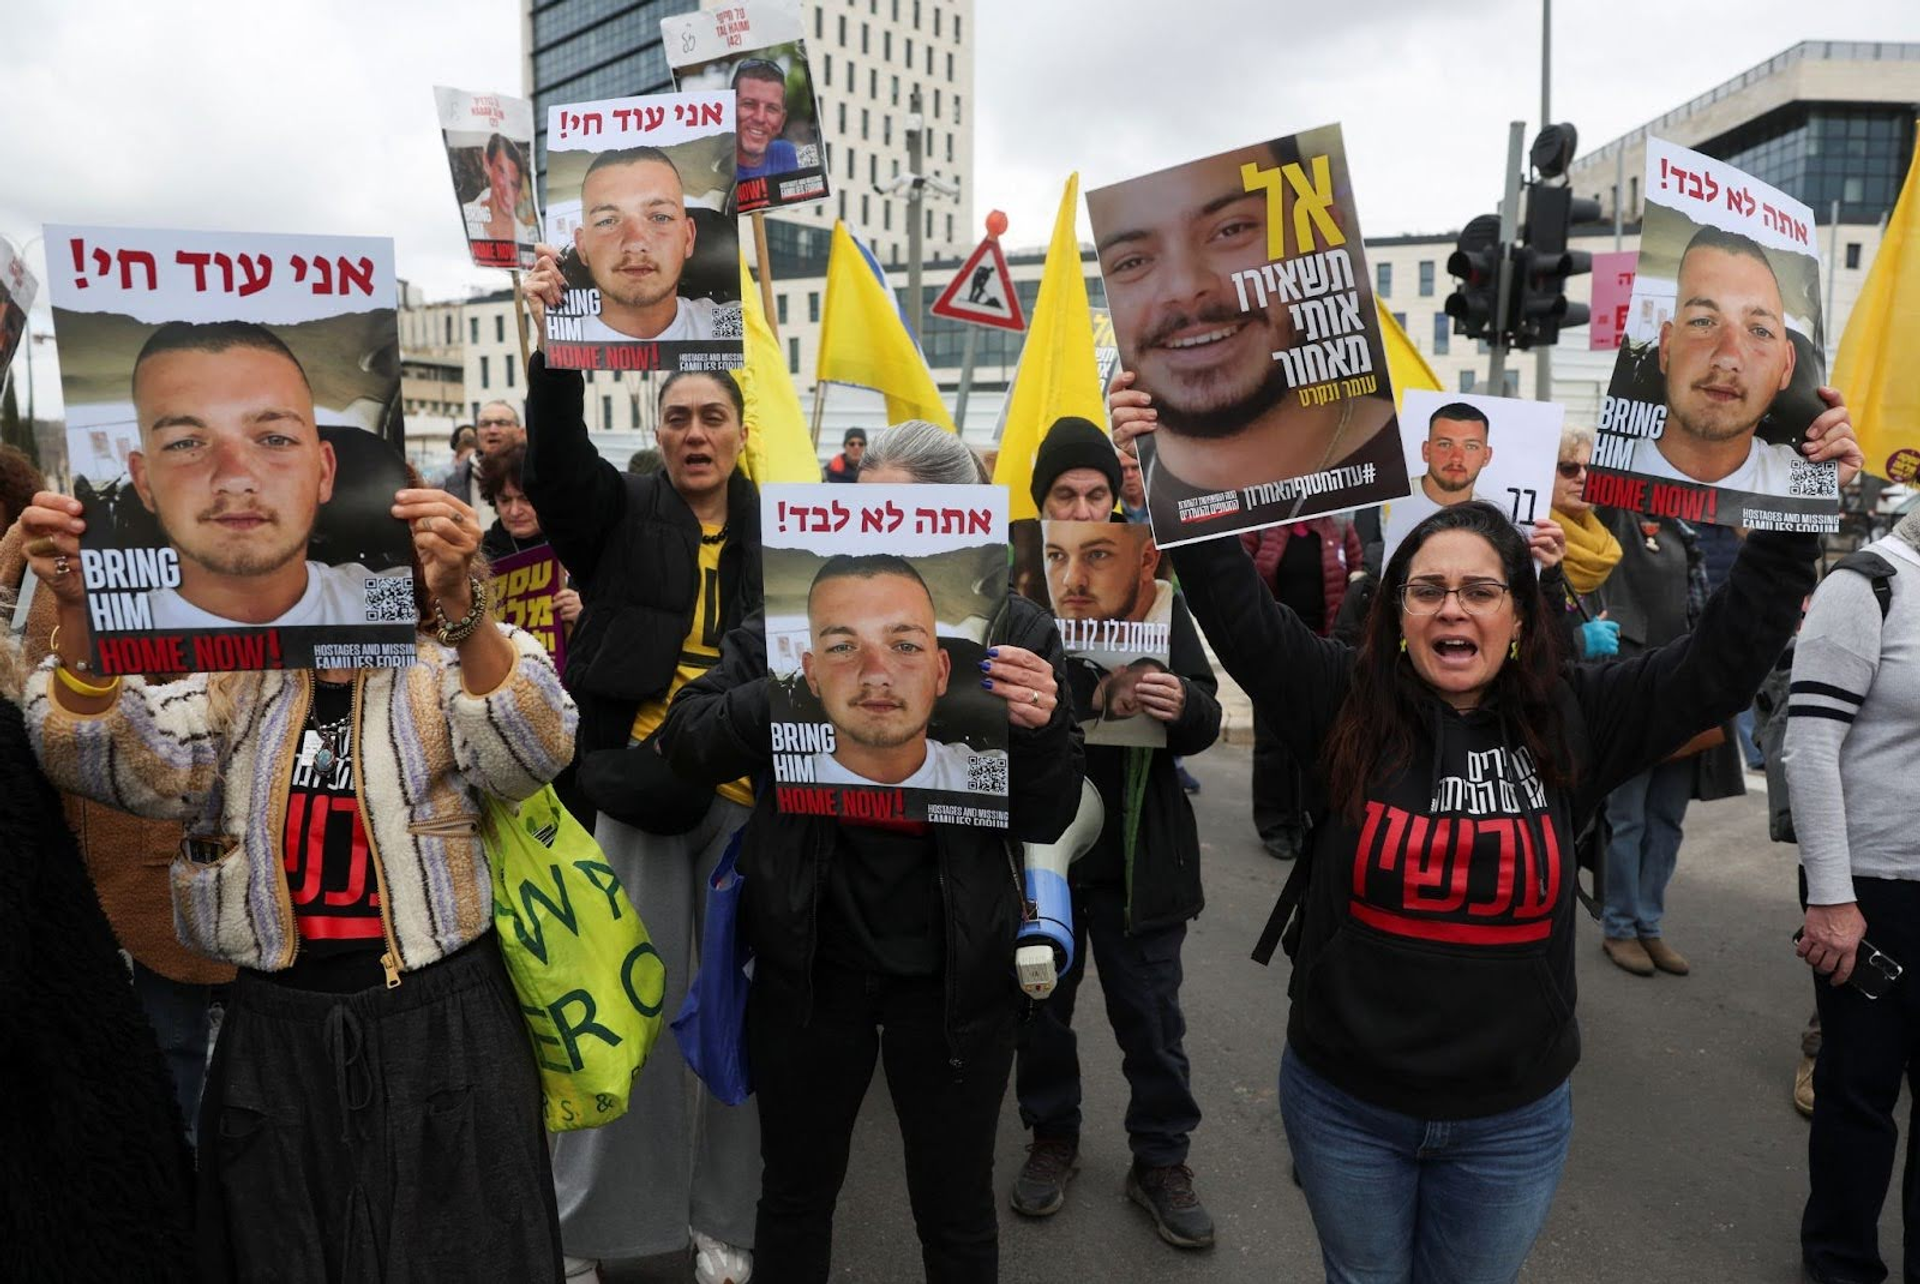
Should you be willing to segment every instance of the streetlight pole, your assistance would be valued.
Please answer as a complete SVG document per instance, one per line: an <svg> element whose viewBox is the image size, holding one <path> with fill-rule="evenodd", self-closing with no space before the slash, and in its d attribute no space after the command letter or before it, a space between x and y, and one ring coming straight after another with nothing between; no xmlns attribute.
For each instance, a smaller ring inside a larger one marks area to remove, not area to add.
<svg viewBox="0 0 1920 1284"><path fill-rule="evenodd" d="M907 213L909 222L908 317L914 343L922 343L923 305L923 233L924 177L923 172L924 122L920 89L915 85L910 93L907 122L908 184Z"/></svg>

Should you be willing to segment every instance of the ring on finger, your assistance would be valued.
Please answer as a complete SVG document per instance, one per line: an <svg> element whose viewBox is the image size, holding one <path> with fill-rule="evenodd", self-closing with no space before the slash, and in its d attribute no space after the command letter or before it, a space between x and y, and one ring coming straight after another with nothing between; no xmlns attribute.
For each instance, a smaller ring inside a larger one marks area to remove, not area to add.
<svg viewBox="0 0 1920 1284"><path fill-rule="evenodd" d="M1041 692L1037 689L1030 689L1030 695L1029 704L1035 707L1039 707L1041 703Z"/></svg>
<svg viewBox="0 0 1920 1284"><path fill-rule="evenodd" d="M58 555L54 561L54 574L56 578L64 577L70 572L71 568L68 557L64 553Z"/></svg>
<svg viewBox="0 0 1920 1284"><path fill-rule="evenodd" d="M43 536L37 538L29 543L26 550L29 555L43 557L55 555L58 551L56 541L50 536Z"/></svg>

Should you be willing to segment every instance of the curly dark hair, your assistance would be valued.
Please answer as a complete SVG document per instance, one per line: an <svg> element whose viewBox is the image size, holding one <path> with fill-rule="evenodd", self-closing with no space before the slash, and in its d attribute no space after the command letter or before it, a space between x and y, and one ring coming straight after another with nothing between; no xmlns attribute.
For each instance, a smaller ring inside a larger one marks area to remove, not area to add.
<svg viewBox="0 0 1920 1284"><path fill-rule="evenodd" d="M525 492L522 477L526 452L524 443L516 443L494 454L480 458L477 474L480 492L488 503L497 505L497 497L507 484Z"/></svg>
<svg viewBox="0 0 1920 1284"><path fill-rule="evenodd" d="M1527 541L1497 507L1479 500L1441 508L1414 527L1389 559L1367 618L1348 693L1325 742L1330 805L1357 823L1363 814L1368 790L1411 762L1417 737L1430 722L1422 707L1434 696L1401 649L1402 595L1414 557L1428 539L1446 531L1462 531L1485 538L1501 561L1521 627L1517 660L1504 661L1494 678L1487 702L1504 722L1509 735L1527 748L1542 782L1553 788L1569 783L1564 725L1553 696L1563 661Z"/></svg>
<svg viewBox="0 0 1920 1284"><path fill-rule="evenodd" d="M0 445L0 529L10 526L30 504L34 495L45 488L45 479L40 470L24 452L10 445Z"/></svg>

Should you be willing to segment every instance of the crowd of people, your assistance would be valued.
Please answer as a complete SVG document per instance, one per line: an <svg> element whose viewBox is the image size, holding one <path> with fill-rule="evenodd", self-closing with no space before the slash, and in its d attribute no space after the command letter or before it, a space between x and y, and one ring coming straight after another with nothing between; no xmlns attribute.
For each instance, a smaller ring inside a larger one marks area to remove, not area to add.
<svg viewBox="0 0 1920 1284"><path fill-rule="evenodd" d="M906 1193L930 1281L998 1279L999 1201L1027 1219L1061 1211L1084 1146L1078 994L1094 966L1127 1084L1128 1195L1169 1245L1202 1250L1217 1238L1188 1157L1201 1116L1184 1039L1182 945L1206 894L1187 757L1221 735L1216 660L1254 706L1252 819L1288 881L1269 931L1293 962L1277 1076L1288 1151L1332 1280L1513 1280L1546 1219L1572 1140L1576 851L1603 848L1605 957L1636 976L1689 972L1663 921L1688 803L1742 787L1736 723L1797 632L1782 756L1804 863L1802 956L1821 975L1805 1263L1818 1280L1882 1278L1875 1234L1917 1018L1895 960L1920 958L1920 861L1899 810L1847 804L1920 777L1920 517L1817 585L1812 535L1722 535L1585 502L1591 431L1563 436L1551 516L1524 532L1454 475L1486 448L1485 419L1457 404L1434 415L1417 490L1384 552L1378 513L1307 520L1149 554L1126 572L1130 603L1165 610L1171 651L1128 697L1164 734L1158 748L1085 743L1055 615L1016 595L988 638L981 686L1005 704L1010 809L1006 831L790 814L775 804L759 495L744 469L748 400L726 371L679 372L658 381L657 456L619 470L588 439L582 377L533 353L524 410L494 401L453 438L454 467L391 498L412 536L417 662L406 668L103 677L91 668L80 550L86 511L0 450L0 586L39 585L4 654L0 738L14 781L1 822L28 889L5 901L8 976L40 1012L31 1081L113 1108L103 1126L77 1133L73 1109L44 1109L32 1190L64 1204L57 1242L0 1247L25 1278L589 1280L614 1261L686 1252L704 1284L827 1280L857 1114L880 1065L904 1145ZM754 969L744 1034L757 1092L740 1106L700 1090L672 1039L653 1048L624 1116L603 1127L546 1135L535 1063L493 933L483 810L553 783L589 827L665 964L667 1012L677 1011L698 968L714 871L734 848ZM1062 418L1038 447L1030 494L1043 520L1139 524L1148 512L1136 442L1158 426L1153 399L1120 377L1105 425ZM1105 817L1070 877L1073 959L1045 1000L1022 995L1010 963L1025 918L1016 845L1055 843L1075 821L1087 781ZM845 435L824 481L983 486L983 462L957 435L918 421ZM564 568L565 672L531 636L488 616L487 566L545 545ZM1830 393L1806 453L1859 470L1847 412ZM1009 1084L1030 1143L1020 1170L996 1187L993 1144ZM545 247L524 287L536 310L562 302L558 256ZM919 577L877 556L832 568L848 583ZM906 683L908 661L879 658L859 684ZM1903 1201L1920 1230L1920 1183L1910 1150Z"/></svg>

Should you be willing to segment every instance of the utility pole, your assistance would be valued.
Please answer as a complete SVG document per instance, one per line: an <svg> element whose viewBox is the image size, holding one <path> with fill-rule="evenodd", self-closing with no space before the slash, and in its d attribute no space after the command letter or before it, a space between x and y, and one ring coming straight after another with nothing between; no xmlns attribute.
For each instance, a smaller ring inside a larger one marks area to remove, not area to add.
<svg viewBox="0 0 1920 1284"><path fill-rule="evenodd" d="M907 315L915 344L921 343L924 305L922 281L925 177L922 170L925 133L921 92L917 85L911 89L907 119L908 181L907 215L909 223L908 306Z"/></svg>
<svg viewBox="0 0 1920 1284"><path fill-rule="evenodd" d="M1491 395L1503 396L1507 337L1509 323L1513 265L1508 248L1516 241L1518 207L1520 194L1522 155L1525 121L1512 121L1510 126L1503 199L1500 210L1500 245L1502 251L1499 266L1493 337L1490 342L1489 382Z"/></svg>
<svg viewBox="0 0 1920 1284"><path fill-rule="evenodd" d="M1541 94L1540 125L1543 131L1553 119L1550 108L1551 64L1551 14L1552 0L1542 0ZM1536 349L1535 399L1549 401L1553 399L1552 346L1544 344Z"/></svg>

